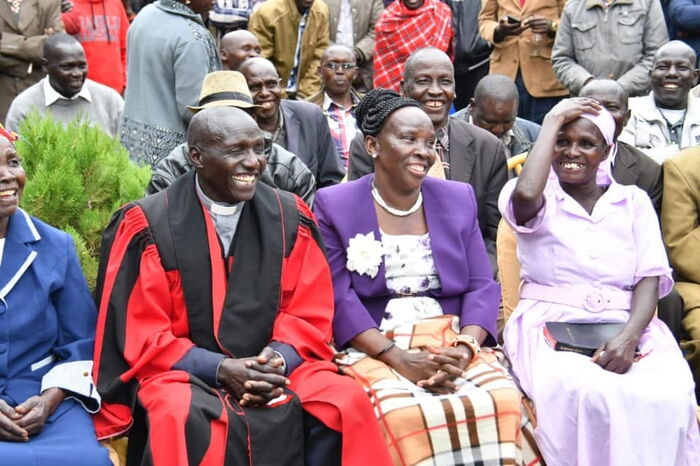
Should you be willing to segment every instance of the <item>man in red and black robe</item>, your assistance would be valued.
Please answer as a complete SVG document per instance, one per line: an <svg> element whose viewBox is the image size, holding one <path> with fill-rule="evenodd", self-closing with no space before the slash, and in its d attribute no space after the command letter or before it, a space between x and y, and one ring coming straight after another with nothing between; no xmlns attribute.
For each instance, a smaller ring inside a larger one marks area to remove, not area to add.
<svg viewBox="0 0 700 466"><path fill-rule="evenodd" d="M237 108L219 107L203 110L192 118L188 135L189 155L195 170L182 177L164 191L121 208L104 233L97 293L99 312L93 374L104 404L95 421L98 438L114 437L129 432L129 461L159 465L259 465L334 464L359 465L371 457L373 464L389 464L389 457L366 395L353 380L338 374L330 347L333 295L330 271L313 215L301 199L256 182L265 166L262 134L252 118Z"/></svg>

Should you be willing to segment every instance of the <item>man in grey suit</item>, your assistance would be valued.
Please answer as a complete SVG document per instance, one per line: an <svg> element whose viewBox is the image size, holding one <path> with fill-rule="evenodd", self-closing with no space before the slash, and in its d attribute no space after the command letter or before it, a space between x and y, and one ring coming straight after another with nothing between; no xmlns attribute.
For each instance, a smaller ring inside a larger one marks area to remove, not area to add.
<svg viewBox="0 0 700 466"><path fill-rule="evenodd" d="M493 266L496 270L495 240L500 216L497 205L498 196L507 179L507 170L505 149L500 141L489 132L461 120L449 118L449 111L455 96L454 68L447 54L435 48L425 48L414 51L406 62L401 87L402 94L419 101L423 109L432 120L436 133L436 148L445 169L445 175L447 179L469 183L475 191L480 228ZM373 171L372 159L365 150L363 138L359 135L351 142L348 179L355 179Z"/></svg>
<svg viewBox="0 0 700 466"><path fill-rule="evenodd" d="M373 57L375 34L375 25L384 8L382 0L325 0L329 10L329 35L331 43L345 45L353 50L359 70L358 75L353 84L355 89L361 93L365 93L372 89Z"/></svg>
<svg viewBox="0 0 700 466"><path fill-rule="evenodd" d="M254 103L258 105L255 116L257 122L263 132L264 137L297 155L307 166L314 175L317 189L339 183L344 175L344 170L330 133L328 122L319 107L308 102L286 100L282 99L283 90L281 86L278 72L270 61L261 57L247 59L240 67L240 71L245 77Z"/></svg>

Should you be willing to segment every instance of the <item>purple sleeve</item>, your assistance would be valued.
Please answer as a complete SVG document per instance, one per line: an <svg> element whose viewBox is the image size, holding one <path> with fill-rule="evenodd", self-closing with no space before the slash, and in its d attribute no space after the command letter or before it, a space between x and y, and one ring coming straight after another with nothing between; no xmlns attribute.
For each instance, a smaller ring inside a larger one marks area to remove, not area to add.
<svg viewBox="0 0 700 466"><path fill-rule="evenodd" d="M288 376L304 361L299 355L292 345L276 341L272 341L269 345L274 351L281 355L285 362L285 376Z"/></svg>
<svg viewBox="0 0 700 466"><path fill-rule="evenodd" d="M490 333L484 343L488 345L495 345L497 333L497 317L500 298L500 288L493 278L493 272L486 251L476 215L477 208L473 190L469 189L468 193L469 197L468 201L471 205L472 216L471 227L463 232L463 240L466 250L466 259L468 263L469 279L467 290L463 297L460 318L460 327L471 325L477 325Z"/></svg>
<svg viewBox="0 0 700 466"><path fill-rule="evenodd" d="M214 352L201 348L195 346L188 351L172 368L176 370L182 370L191 374L199 378L207 384L213 387L218 386L217 379L217 375L219 366L226 356L222 354Z"/></svg>
<svg viewBox="0 0 700 466"><path fill-rule="evenodd" d="M322 190L317 193L314 205L314 210L326 247L327 256L331 270L333 285L335 309L333 328L335 343L340 348L346 347L351 339L368 329L377 328L377 324L371 316L352 287L350 273L346 267L346 252L341 239L325 209L324 194Z"/></svg>

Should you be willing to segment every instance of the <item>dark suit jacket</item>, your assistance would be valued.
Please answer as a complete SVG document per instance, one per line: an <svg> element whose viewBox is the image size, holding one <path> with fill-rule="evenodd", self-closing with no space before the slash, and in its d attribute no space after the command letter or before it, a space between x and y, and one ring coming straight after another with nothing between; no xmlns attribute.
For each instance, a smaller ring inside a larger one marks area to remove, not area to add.
<svg viewBox="0 0 700 466"><path fill-rule="evenodd" d="M287 150L297 155L307 166L315 176L317 188L333 185L338 183L343 179L344 173L339 156L336 149L325 117L319 107L308 102L281 100L281 108L283 115L286 138L284 146Z"/></svg>
<svg viewBox="0 0 700 466"><path fill-rule="evenodd" d="M499 193L508 179L505 151L501 142L489 132L460 120L450 119L448 125L450 172L450 180L469 183L475 191L480 229L494 270L496 269L495 250L496 233L500 217L497 204ZM351 142L348 175L348 179L352 180L374 171L372 159L366 152L362 136L358 136Z"/></svg>
<svg viewBox="0 0 700 466"><path fill-rule="evenodd" d="M658 215L660 214L663 185L663 173L662 166L657 163L641 151L625 143L618 141L618 147L613 169L613 177L619 184L626 185L636 185L648 194Z"/></svg>

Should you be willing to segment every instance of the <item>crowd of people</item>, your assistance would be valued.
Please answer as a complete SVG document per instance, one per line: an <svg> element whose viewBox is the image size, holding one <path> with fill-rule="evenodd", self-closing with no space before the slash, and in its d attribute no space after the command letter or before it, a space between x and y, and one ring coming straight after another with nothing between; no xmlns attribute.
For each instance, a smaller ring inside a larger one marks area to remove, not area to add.
<svg viewBox="0 0 700 466"><path fill-rule="evenodd" d="M15 465L393 465L700 465L700 95L700 0L687 0L283 0L0 0L0 211L0 462ZM38 113L64 123L81 120L120 140L133 163L152 167L144 197L121 207L104 227L96 289L88 290L71 237L19 208L26 177L17 147L25 121ZM561 350L547 329L551 323L620 325L587 354Z"/></svg>

